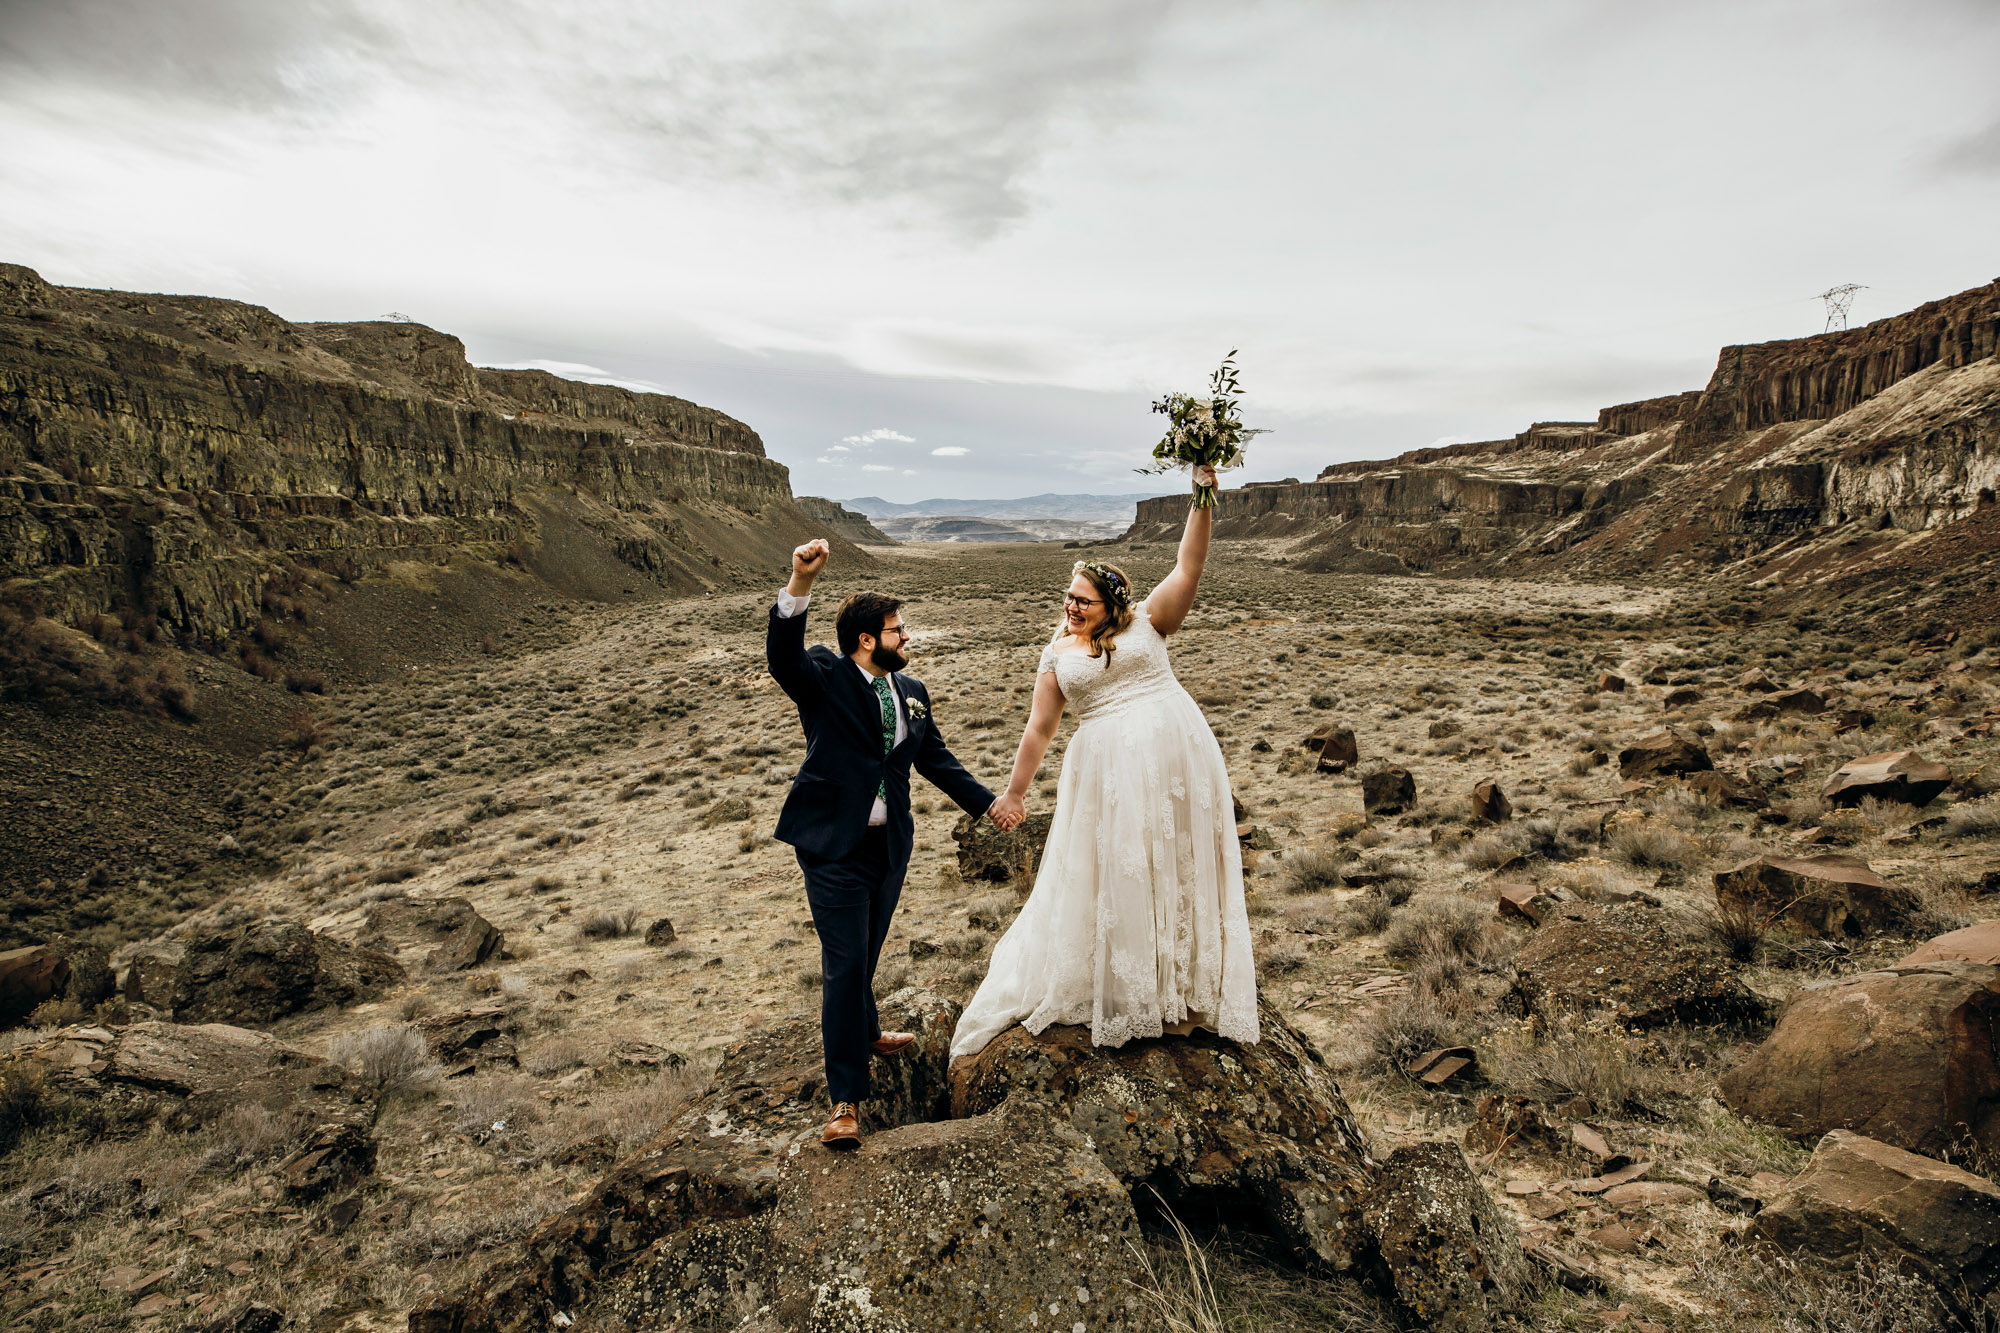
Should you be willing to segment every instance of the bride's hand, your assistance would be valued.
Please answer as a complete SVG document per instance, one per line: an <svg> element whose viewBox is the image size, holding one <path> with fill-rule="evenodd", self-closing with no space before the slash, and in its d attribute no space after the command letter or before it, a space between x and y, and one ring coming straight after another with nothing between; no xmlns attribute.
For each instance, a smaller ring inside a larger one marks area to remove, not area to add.
<svg viewBox="0 0 2000 1333"><path fill-rule="evenodd" d="M1001 831L1011 831L1022 823L1025 818L1025 804L1020 798L1004 795L994 801L986 814Z"/></svg>
<svg viewBox="0 0 2000 1333"><path fill-rule="evenodd" d="M1194 486L1198 488L1205 487L1213 488L1218 486L1216 469L1209 465L1202 465L1194 468L1192 474Z"/></svg>

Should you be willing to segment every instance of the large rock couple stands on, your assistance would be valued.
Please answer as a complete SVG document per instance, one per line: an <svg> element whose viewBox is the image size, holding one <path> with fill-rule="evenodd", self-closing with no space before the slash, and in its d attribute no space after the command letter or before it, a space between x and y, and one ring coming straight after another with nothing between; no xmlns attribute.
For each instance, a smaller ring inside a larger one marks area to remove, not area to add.
<svg viewBox="0 0 2000 1333"><path fill-rule="evenodd" d="M1520 1243L1452 1144L1423 1144L1375 1161L1322 1058L1267 1004L1259 1044L1246 1047L1203 1033L1094 1048L1084 1028L1009 1029L976 1056L946 1065L957 1005L913 987L887 1001L883 1020L918 1036L900 1060L878 1062L871 1132L859 1153L835 1157L813 1144L822 1089L815 1031L800 1020L735 1046L709 1086L647 1148L615 1169L584 1202L551 1220L465 1290L430 1301L410 1315L412 1333L536 1333L568 1321L649 1326L709 1318L773 1329L1123 1329L1142 1323L1141 1214L1151 1208L1221 1206L1253 1217L1308 1270L1370 1277L1404 1321L1440 1329L1482 1330L1523 1296L1528 1281Z"/></svg>

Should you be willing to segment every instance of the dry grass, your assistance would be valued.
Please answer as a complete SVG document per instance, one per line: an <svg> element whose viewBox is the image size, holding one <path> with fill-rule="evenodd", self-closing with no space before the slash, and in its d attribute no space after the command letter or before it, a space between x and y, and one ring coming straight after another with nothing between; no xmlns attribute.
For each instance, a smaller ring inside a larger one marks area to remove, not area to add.
<svg viewBox="0 0 2000 1333"><path fill-rule="evenodd" d="M2000 837L2000 802L1989 800L1958 805L1945 815L1945 824L1938 832L1939 837L1949 839L1985 839Z"/></svg>
<svg viewBox="0 0 2000 1333"><path fill-rule="evenodd" d="M637 933L641 914L637 908L624 907L593 912L581 919L575 928L578 937L582 939L609 939L630 936Z"/></svg>
<svg viewBox="0 0 2000 1333"><path fill-rule="evenodd" d="M1340 888L1343 883L1341 872L1343 861L1339 854L1325 850L1307 850L1287 857L1281 883L1285 893L1296 895L1321 893Z"/></svg>
<svg viewBox="0 0 2000 1333"><path fill-rule="evenodd" d="M1750 1328L1765 1333L1941 1333L1966 1327L1957 1321L1935 1286L1911 1271L1878 1258L1868 1258L1831 1270L1806 1261L1737 1248L1719 1248L1694 1260L1688 1286L1712 1305L1716 1315L1704 1326L1715 1329Z"/></svg>
<svg viewBox="0 0 2000 1333"><path fill-rule="evenodd" d="M425 1037L416 1029L406 1024L381 1024L335 1038L328 1049L328 1059L351 1070L365 1089L378 1098L418 1092L434 1085L441 1072L431 1057Z"/></svg>
<svg viewBox="0 0 2000 1333"><path fill-rule="evenodd" d="M1618 826L1606 837L1605 848L1608 855L1636 869L1652 869L1684 871L1696 865L1704 858L1699 844L1679 829L1661 820L1650 819Z"/></svg>

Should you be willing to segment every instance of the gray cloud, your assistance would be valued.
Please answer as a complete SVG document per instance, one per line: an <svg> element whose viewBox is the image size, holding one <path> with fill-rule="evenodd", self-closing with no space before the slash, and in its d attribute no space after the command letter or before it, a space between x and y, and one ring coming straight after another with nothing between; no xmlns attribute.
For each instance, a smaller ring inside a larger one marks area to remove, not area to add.
<svg viewBox="0 0 2000 1333"><path fill-rule="evenodd" d="M1964 137L1948 147L1939 159L1940 165L1948 170L1984 174L2000 174L2000 120L1983 130Z"/></svg>
<svg viewBox="0 0 2000 1333"><path fill-rule="evenodd" d="M357 62L381 57L390 34L347 0L0 0L0 76L225 105L253 111L313 106L339 97Z"/></svg>

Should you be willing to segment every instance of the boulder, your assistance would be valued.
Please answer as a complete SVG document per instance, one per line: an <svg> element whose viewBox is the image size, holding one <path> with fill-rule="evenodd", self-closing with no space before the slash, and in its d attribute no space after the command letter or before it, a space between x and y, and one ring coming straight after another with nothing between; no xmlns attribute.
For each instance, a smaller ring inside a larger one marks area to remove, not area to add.
<svg viewBox="0 0 2000 1333"><path fill-rule="evenodd" d="M1828 780L1823 790L1824 799L1837 806L1855 806L1866 796L1920 807L1930 802L1950 784L1952 775L1946 766L1925 760L1914 751L1905 750L1862 756L1841 767Z"/></svg>
<svg viewBox="0 0 2000 1333"><path fill-rule="evenodd" d="M1625 678L1609 671L1600 673L1596 687L1598 692L1622 692L1626 690L1628 683Z"/></svg>
<svg viewBox="0 0 2000 1333"><path fill-rule="evenodd" d="M436 943L428 964L437 971L462 971L481 966L505 952L504 934L462 897L428 899L407 897L385 900L369 907L366 930L369 936L406 935Z"/></svg>
<svg viewBox="0 0 2000 1333"><path fill-rule="evenodd" d="M93 1105L114 1125L162 1124L179 1129L212 1123L235 1108L254 1103L291 1122L369 1124L373 1108L344 1069L282 1044L269 1034L221 1024L180 1024L146 1020L118 1029L72 1025L0 1057L0 1067L36 1070L52 1092Z"/></svg>
<svg viewBox="0 0 2000 1333"><path fill-rule="evenodd" d="M1618 758L1621 774L1627 781L1680 775L1711 770L1713 763L1700 737L1686 728L1674 727L1644 736L1620 752Z"/></svg>
<svg viewBox="0 0 2000 1333"><path fill-rule="evenodd" d="M524 1333L557 1325L652 1327L738 1319L759 1309L766 1329L947 1331L963 1328L1129 1329L1144 1323L1135 1196L1249 1218L1308 1269L1374 1274L1406 1305L1447 1292L1467 1307L1454 1328L1485 1329L1518 1298L1519 1247L1461 1162L1415 1160L1392 1174L1374 1160L1319 1053L1265 1006L1261 1042L1244 1047L1203 1032L1096 1048L1087 1029L1055 1026L1035 1036L1016 1026L952 1069L946 1067L956 1004L909 988L883 1001L883 1023L918 1035L898 1060L876 1062L877 1095L863 1105L867 1136L854 1154L828 1154L815 1140L825 1114L815 1019L793 1019L731 1048L710 1084L643 1150L462 1290L432 1298L411 1313L411 1333ZM1450 1189L1449 1206L1425 1211L1422 1190Z"/></svg>
<svg viewBox="0 0 2000 1333"><path fill-rule="evenodd" d="M1990 1151L2000 1151L2000 1051L1995 1050L2000 1021L2000 967L1961 962L1896 967L1851 976L1801 992L1789 1003L1771 1036L1719 1081L1723 1098L1737 1113L1772 1125L1788 1135L1808 1140L1833 1129L1851 1130L1915 1152L1938 1155L1967 1134Z"/></svg>
<svg viewBox="0 0 2000 1333"><path fill-rule="evenodd" d="M1699 794L1716 806L1743 809L1763 809L1769 806L1768 794L1757 783L1720 770L1689 774L1683 781L1689 789Z"/></svg>
<svg viewBox="0 0 2000 1333"><path fill-rule="evenodd" d="M1042 813L1028 816L1018 828L1004 833L982 818L962 814L950 834L959 849L957 858L960 876L969 881L1007 882L1013 880L1032 883L1052 821L1052 814Z"/></svg>
<svg viewBox="0 0 2000 1333"><path fill-rule="evenodd" d="M1434 740L1449 738L1461 734L1464 725L1454 717L1434 720L1427 726L1427 738Z"/></svg>
<svg viewBox="0 0 2000 1333"><path fill-rule="evenodd" d="M1346 726L1328 725L1308 736L1305 742L1306 748L1318 755L1317 770L1323 772L1343 772L1358 762L1358 743L1353 731Z"/></svg>
<svg viewBox="0 0 2000 1333"><path fill-rule="evenodd" d="M1756 857L1714 875L1717 905L1725 911L1769 922L1783 920L1806 932L1824 937L1867 935L1898 926L1920 905L1916 893L1886 881L1861 860L1836 854L1801 858Z"/></svg>
<svg viewBox="0 0 2000 1333"><path fill-rule="evenodd" d="M1523 919L1536 926L1540 926L1554 915L1562 902L1557 896L1531 882L1515 880L1500 881L1496 886L1498 896L1496 910L1499 916Z"/></svg>
<svg viewBox="0 0 2000 1333"><path fill-rule="evenodd" d="M664 947L677 942L677 933L670 918L661 917L649 924L644 935L644 943L651 947Z"/></svg>
<svg viewBox="0 0 2000 1333"><path fill-rule="evenodd" d="M1406 1327L1455 1333L1492 1328L1528 1302L1533 1285L1519 1238L1505 1215L1481 1186L1458 1146L1450 1143L1426 1142L1396 1148L1384 1163L1377 1188L1364 1206L1365 1225L1376 1239L1375 1268L1378 1285L1389 1294L1400 1322Z"/></svg>
<svg viewBox="0 0 2000 1333"><path fill-rule="evenodd" d="M1816 715L1826 711L1827 701L1821 694L1807 687L1774 693L1769 702L1774 705L1779 713L1793 713L1809 715Z"/></svg>
<svg viewBox="0 0 2000 1333"><path fill-rule="evenodd" d="M1846 1268L1863 1258L1899 1258L1922 1273L1962 1314L2000 1283L2000 1186L1959 1168L1856 1134L1835 1130L1820 1141L1804 1171L1758 1212L1748 1231L1749 1238L1785 1251L1813 1255Z"/></svg>
<svg viewBox="0 0 2000 1333"><path fill-rule="evenodd" d="M1702 696L1699 690L1691 686L1681 686L1669 690L1663 698L1663 708L1674 709L1690 706L1701 701Z"/></svg>
<svg viewBox="0 0 2000 1333"><path fill-rule="evenodd" d="M1479 783L1473 788L1470 798L1470 815L1475 822L1492 823L1505 822L1511 818L1513 812L1511 804L1496 780L1488 779Z"/></svg>
<svg viewBox="0 0 2000 1333"><path fill-rule="evenodd" d="M47 944L40 944L0 952L0 1027L11 1027L23 1023L33 1011L46 1002L63 995L70 982L71 967L62 950Z"/></svg>
<svg viewBox="0 0 2000 1333"><path fill-rule="evenodd" d="M1360 779L1365 813L1371 816L1403 813L1416 803L1416 789L1413 776L1406 768L1391 765L1363 774Z"/></svg>
<svg viewBox="0 0 2000 1333"><path fill-rule="evenodd" d="M318 935L299 923L272 919L187 938L173 977L172 1008L177 1021L190 1022L268 1023L305 1009L352 1004L375 997L382 989L404 978L403 969L385 954Z"/></svg>
<svg viewBox="0 0 2000 1333"><path fill-rule="evenodd" d="M1642 1029L1671 1024L1753 1021L1763 1018L1766 1005L1742 983L1721 952L1664 934L1645 906L1606 909L1569 907L1562 917L1541 926L1516 957L1516 991L1531 1011L1542 1008L1608 1010L1625 1026Z"/></svg>
<svg viewBox="0 0 2000 1333"><path fill-rule="evenodd" d="M336 1122L317 1127L302 1145L281 1164L278 1171L286 1197L294 1203L313 1202L374 1172L378 1146L366 1129L354 1124Z"/></svg>
<svg viewBox="0 0 2000 1333"><path fill-rule="evenodd" d="M1738 678L1737 687L1747 693L1758 693L1763 694L1774 693L1780 688L1762 668L1753 668Z"/></svg>
<svg viewBox="0 0 2000 1333"><path fill-rule="evenodd" d="M719 799L702 815L699 822L703 828L711 828L730 823L738 823L754 818L755 812L749 801L744 797L732 796Z"/></svg>
<svg viewBox="0 0 2000 1333"><path fill-rule="evenodd" d="M412 1024L423 1034L432 1057L440 1064L444 1077L456 1077L489 1067L518 1067L517 1047L506 1025L506 1009L499 1005L483 1005L455 1013L422 1017Z"/></svg>
<svg viewBox="0 0 2000 1333"><path fill-rule="evenodd" d="M161 1010L170 1010L173 1002L174 980L186 951L184 945L170 941L153 941L133 946L124 956L120 993L130 1002L146 1004Z"/></svg>
<svg viewBox="0 0 2000 1333"><path fill-rule="evenodd" d="M1968 962L2000 966L2000 920L1990 920L1937 936L1897 961L1896 968L1936 962Z"/></svg>

